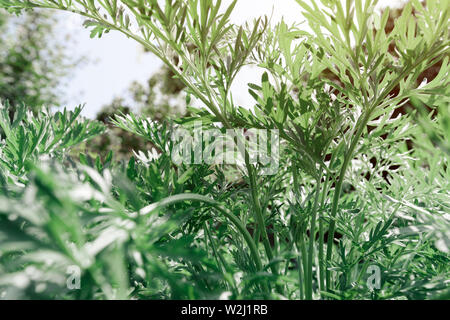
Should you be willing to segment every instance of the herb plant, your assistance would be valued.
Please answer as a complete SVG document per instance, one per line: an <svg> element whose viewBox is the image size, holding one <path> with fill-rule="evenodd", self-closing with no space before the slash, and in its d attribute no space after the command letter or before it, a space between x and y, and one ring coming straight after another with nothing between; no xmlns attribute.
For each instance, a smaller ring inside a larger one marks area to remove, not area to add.
<svg viewBox="0 0 450 320"><path fill-rule="evenodd" d="M0 219L0 293L5 297L87 298L92 299L164 298L199 299L205 298L328 299L423 299L448 297L450 228L449 109L449 6L447 1L409 2L389 33L386 29L390 10L378 13L375 0L321 1L296 1L311 31L301 25L272 24L265 17L240 27L228 22L237 0L224 7L220 0L103 0L43 1L0 0L0 6L16 14L25 9L42 8L71 11L86 17L85 27L91 28L91 37L101 36L110 31L120 31L159 57L185 87L188 105L196 98L203 108L189 107L190 117L158 122L132 114L117 114L110 122L149 141L155 149L137 151L128 162L116 162L111 152L105 160L81 154L77 160L70 157L69 149L104 130L97 122L76 119L80 112L44 113L34 119L21 107L11 121L7 107L2 105L0 122L2 129ZM173 155L177 149L170 135L181 126L192 131L196 122L215 130L252 129L279 130L279 169L272 175L265 174L263 165L252 162L248 150L241 149L243 165L175 163ZM260 83L247 85L255 101L253 106L236 106L231 89L236 76L249 64L264 70ZM70 290L64 274L69 266L79 267L82 278L79 290ZM441 61L440 71L434 78L417 84L422 71ZM397 112L409 103L408 112Z"/></svg>

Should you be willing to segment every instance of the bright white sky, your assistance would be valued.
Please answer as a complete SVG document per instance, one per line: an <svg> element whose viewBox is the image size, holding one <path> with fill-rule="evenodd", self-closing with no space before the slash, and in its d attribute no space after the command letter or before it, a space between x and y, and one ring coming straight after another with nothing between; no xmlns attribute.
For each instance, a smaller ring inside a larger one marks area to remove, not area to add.
<svg viewBox="0 0 450 320"><path fill-rule="evenodd" d="M66 30L73 34L77 42L76 55L85 55L92 61L78 69L63 90L68 93L65 98L68 107L72 108L77 105L87 103L83 112L85 116L92 118L102 106L109 103L116 96L125 96L130 83L136 80L144 83L162 64L149 53L144 53L141 46L117 32L111 32L105 35L100 39L90 39L88 30L82 27L83 19L77 15L61 12L61 20ZM271 15L273 9L273 22L281 21L282 16L289 23L301 21L300 8L294 0L239 0L231 18L234 23L240 24L244 22L263 15ZM257 82L260 76L255 70L250 70L238 79L233 89L233 96L238 104L245 105L252 101L247 94L247 82ZM400 0L380 0L384 4L392 4ZM225 4L230 2L230 0L224 0Z"/></svg>

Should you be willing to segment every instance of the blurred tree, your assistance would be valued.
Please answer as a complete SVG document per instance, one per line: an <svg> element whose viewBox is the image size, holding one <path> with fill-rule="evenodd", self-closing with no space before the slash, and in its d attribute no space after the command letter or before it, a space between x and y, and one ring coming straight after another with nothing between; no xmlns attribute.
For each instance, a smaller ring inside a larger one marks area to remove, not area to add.
<svg viewBox="0 0 450 320"><path fill-rule="evenodd" d="M19 17L10 16L0 10L0 100L8 100L12 106L22 103L36 110L45 105L51 107L60 106L63 102L59 91L64 77L68 74L69 70L77 65L83 59L74 60L73 56L68 54L65 45L58 45L59 41L53 41L56 36L57 17L46 11L31 11ZM65 36L66 42L70 39Z"/></svg>
<svg viewBox="0 0 450 320"><path fill-rule="evenodd" d="M110 104L103 107L101 111L97 115L96 119L106 124L108 129L105 133L96 137L83 146L79 151L83 151L93 157L99 156L101 159L105 159L110 151L114 153L115 160L120 161L122 160L127 161L133 155L133 151L144 150L148 150L152 147L150 143L138 136L114 126L109 123L109 119L114 115L119 113L128 114L131 112L131 108L125 103L123 98L116 97Z"/></svg>
<svg viewBox="0 0 450 320"><path fill-rule="evenodd" d="M146 84L142 84L138 82L134 82L130 85L128 95L130 99L128 103L124 97L116 97L107 105L102 108L97 115L96 119L106 124L108 128L106 133L97 137L82 147L82 150L94 157L98 155L103 159L107 156L111 149L114 153L116 160L127 160L133 155L133 151L144 150L148 150L152 147L147 141L135 135L121 129L108 124L110 117L118 113L128 114L133 110L138 111L143 115L148 117L155 121L162 121L165 119L178 117L186 114L186 103L183 95L184 85L181 81L175 78L173 73L166 67L162 67L159 71L150 77Z"/></svg>
<svg viewBox="0 0 450 320"><path fill-rule="evenodd" d="M181 116L186 113L186 104L183 94L185 86L179 79L175 78L173 73L168 67L164 66L147 81L147 87L137 82L132 83L130 89L133 99L137 104L140 112L156 121L160 121L168 117L171 118Z"/></svg>

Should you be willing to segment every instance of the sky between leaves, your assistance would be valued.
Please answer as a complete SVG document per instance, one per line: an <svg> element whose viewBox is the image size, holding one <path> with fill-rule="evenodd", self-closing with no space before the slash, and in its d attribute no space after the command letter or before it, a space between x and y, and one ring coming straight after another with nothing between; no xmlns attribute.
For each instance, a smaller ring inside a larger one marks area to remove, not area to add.
<svg viewBox="0 0 450 320"><path fill-rule="evenodd" d="M90 39L88 30L82 27L83 18L73 14L64 12L58 12L60 19L61 26L72 34L77 43L74 54L87 56L90 60L75 71L72 78L68 80L68 84L63 90L67 93L64 99L67 106L71 109L80 104L86 104L83 115L93 119L102 106L109 103L116 96L126 96L127 90L132 81L145 82L163 64L151 54L143 52L142 47L132 40L117 32L111 32L105 35L100 39ZM293 0L239 0L231 18L233 23L240 24L263 15L272 16L272 22L276 23L283 18L288 23L292 23L302 21L298 4ZM247 82L257 83L261 75L256 69L252 68L245 72L241 72L232 89L234 100L239 105L246 106L252 104L252 99L247 92ZM397 6L405 0L380 0L380 6ZM224 6L229 4L232 0L224 0Z"/></svg>

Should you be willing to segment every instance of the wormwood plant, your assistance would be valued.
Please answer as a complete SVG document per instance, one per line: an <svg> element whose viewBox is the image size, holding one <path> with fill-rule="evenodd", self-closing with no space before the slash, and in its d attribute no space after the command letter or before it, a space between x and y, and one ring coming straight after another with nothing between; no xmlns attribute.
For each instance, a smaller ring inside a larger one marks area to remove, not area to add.
<svg viewBox="0 0 450 320"><path fill-rule="evenodd" d="M38 7L71 11L84 16L94 38L114 29L137 41L162 60L186 86L186 94L204 104L202 109L189 108L193 116L176 121L189 129L192 122L201 121L206 128L228 129L239 128L278 129L281 139L279 172L270 176L262 175L263 166L251 164L248 153L243 149L244 167L234 179L229 166L175 164L172 160L174 145L170 138L174 123L159 124L134 115L117 115L112 121L117 126L148 139L157 148L152 152L139 151L127 164L81 156L79 164L61 154L58 160L72 164L63 171L56 160L44 166L38 156L25 156L16 169L17 146L8 141L24 141L34 120L21 117L15 120L4 141L12 148L2 166L7 174L21 175L23 185L15 186L3 180L1 245L2 273L0 284L7 294L81 298L208 298L372 299L445 297L448 293L449 211L448 125L449 85L449 7L447 1L408 2L391 33L385 31L390 12L378 13L375 1L321 1L321 5L297 0L310 28L281 22L273 27L264 17L242 27L228 22L237 1L224 8L220 0L74 1L32 1L0 0L0 6L14 13ZM249 84L249 91L255 100L254 106L236 106L230 89L238 73L249 63L265 70L260 84ZM60 272L72 264L81 268L84 284L76 293L66 290ZM438 76L417 86L419 74L438 61L443 61ZM40 273L46 262L59 273L56 292L46 290L51 278ZM66 127L70 146L87 138L92 131ZM396 115L396 110L409 101L417 107L409 113ZM41 209L25 211L21 205L32 199ZM375 268L381 271L376 282L367 276ZM49 246L48 256L59 256L60 265L41 251ZM9 128L8 118L3 116L2 127ZM51 153L50 149L38 148L39 152Z"/></svg>

